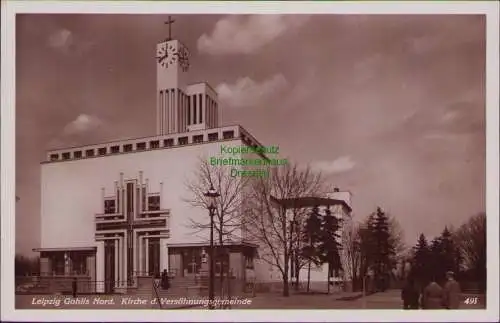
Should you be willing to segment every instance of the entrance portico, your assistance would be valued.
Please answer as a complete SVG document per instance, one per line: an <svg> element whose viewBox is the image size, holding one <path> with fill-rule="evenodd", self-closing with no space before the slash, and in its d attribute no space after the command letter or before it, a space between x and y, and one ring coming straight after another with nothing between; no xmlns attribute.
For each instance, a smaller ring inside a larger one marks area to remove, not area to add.
<svg viewBox="0 0 500 323"><path fill-rule="evenodd" d="M149 180L143 181L142 171L137 179L124 179L124 174L120 172L120 180L115 182L114 195L106 197L104 188L102 192L104 213L95 214L95 239L97 246L97 269L102 267L102 280L106 283L97 287L97 292L112 292L118 289L125 289L129 287L135 287L137 283L136 276L148 276L160 274L161 269L168 269L168 258L167 239L169 238L168 219L170 210L161 208L161 194L163 183L159 184L160 192L150 193Z"/></svg>

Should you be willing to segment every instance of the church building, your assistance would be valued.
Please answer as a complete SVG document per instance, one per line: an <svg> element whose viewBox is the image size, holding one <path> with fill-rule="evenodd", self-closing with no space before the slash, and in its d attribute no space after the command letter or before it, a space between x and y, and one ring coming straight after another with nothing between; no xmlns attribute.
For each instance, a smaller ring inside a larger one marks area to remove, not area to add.
<svg viewBox="0 0 500 323"><path fill-rule="evenodd" d="M96 283L94 292L117 292L136 287L138 277L155 275L165 269L179 277L196 276L207 261L208 247L208 232L194 233L190 226L193 221L209 224L208 210L194 207L185 201L190 193L184 185L198 165L200 158L219 155L221 143L227 146L262 146L249 132L239 125L222 126L217 93L207 82L188 83L186 72L189 67L189 51L180 41L169 37L156 45L157 72L156 111L156 135L152 136L49 151L41 165L41 247L34 250L40 253L40 275L54 278L74 276ZM232 274L244 281L246 268L254 268L258 245L245 240L241 231L240 238L227 243L226 261ZM256 269L256 277L261 280L272 280L271 269Z"/></svg>

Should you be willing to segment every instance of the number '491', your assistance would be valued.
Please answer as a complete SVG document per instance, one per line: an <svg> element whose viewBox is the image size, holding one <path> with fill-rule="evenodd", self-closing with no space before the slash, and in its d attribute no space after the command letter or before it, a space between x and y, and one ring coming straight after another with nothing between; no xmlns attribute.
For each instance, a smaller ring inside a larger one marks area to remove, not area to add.
<svg viewBox="0 0 500 323"><path fill-rule="evenodd" d="M476 297L468 297L464 300L464 304L472 305L477 304L478 304L478 298Z"/></svg>

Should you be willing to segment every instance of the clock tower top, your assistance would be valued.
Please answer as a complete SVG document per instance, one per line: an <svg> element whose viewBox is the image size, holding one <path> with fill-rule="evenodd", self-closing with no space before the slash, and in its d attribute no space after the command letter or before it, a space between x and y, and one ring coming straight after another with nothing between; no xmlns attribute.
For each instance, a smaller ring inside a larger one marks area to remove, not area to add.
<svg viewBox="0 0 500 323"><path fill-rule="evenodd" d="M168 27L168 37L157 44L156 48L157 74L157 134L159 135L197 130L217 127L219 122L217 94L209 85L203 82L199 82L194 84L188 84L187 73L190 66L189 59L190 54L187 48L178 40L172 38L172 24L176 21L169 15L168 20L164 22Z"/></svg>

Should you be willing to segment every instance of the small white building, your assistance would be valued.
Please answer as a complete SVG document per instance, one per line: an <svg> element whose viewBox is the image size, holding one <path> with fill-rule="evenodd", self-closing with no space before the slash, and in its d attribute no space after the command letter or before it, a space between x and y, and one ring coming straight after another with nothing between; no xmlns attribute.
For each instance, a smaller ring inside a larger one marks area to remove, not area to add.
<svg viewBox="0 0 500 323"><path fill-rule="evenodd" d="M219 155L221 143L227 146L263 146L240 125L219 126L221 119L216 91L207 83L188 84L184 71L189 65L188 49L177 40L169 39L157 44L157 136L60 149L47 152L47 159L41 163L41 247L34 250L40 252L41 275L55 277L81 276L96 284L95 292L105 292L132 287L137 283L137 277L154 275L166 269L178 276L197 275L205 262L208 244L208 231L197 234L190 228L191 220L208 223L209 218L207 209L195 208L185 201L189 194L185 184L199 164L200 159ZM245 240L240 231L239 238L228 244L227 262L236 277L245 279L246 268L252 268L258 245ZM258 266L255 273L257 280L272 280L269 268Z"/></svg>

